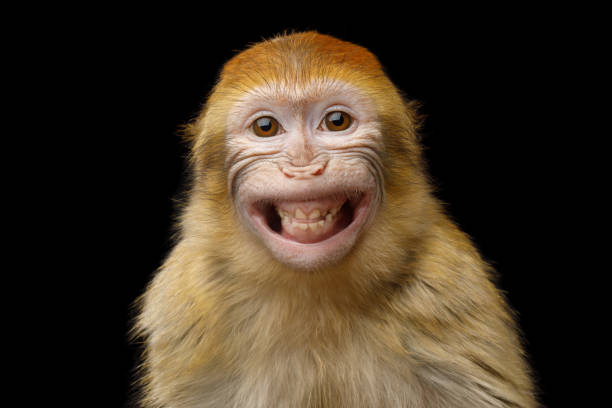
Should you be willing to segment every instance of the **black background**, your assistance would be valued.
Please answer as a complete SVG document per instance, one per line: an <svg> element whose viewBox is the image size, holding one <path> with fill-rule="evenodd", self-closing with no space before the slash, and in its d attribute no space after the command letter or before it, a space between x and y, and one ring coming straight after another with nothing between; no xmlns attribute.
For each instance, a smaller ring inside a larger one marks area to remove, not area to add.
<svg viewBox="0 0 612 408"><path fill-rule="evenodd" d="M574 265L563 256L569 226L558 221L564 211L560 205L574 176L560 152L572 145L568 130L558 124L564 114L557 108L571 85L567 50L574 40L573 31L554 14L532 10L485 10L485 17L474 10L453 10L424 20L420 14L373 16L364 9L358 18L346 15L340 8L300 17L296 10L290 18L255 11L240 18L226 12L200 15L190 9L172 16L161 9L151 15L144 11L101 13L92 10L76 22L57 28L55 36L41 39L45 45L39 58L56 65L49 81L56 92L62 92L69 103L60 107L68 147L77 149L69 165L60 162L72 184L73 203L68 207L82 232L78 245L84 258L79 283L86 288L71 310L76 320L94 320L95 328L86 337L73 340L88 349L94 341L96 352L92 363L98 372L109 373L84 387L97 394L104 406L121 406L127 401L139 349L126 338L133 316L130 306L140 294L172 246L171 239L175 202L186 187L186 147L181 141L177 129L197 115L224 62L247 45L287 30L314 29L364 46L377 55L393 82L410 98L420 101L427 119L422 133L429 170L452 217L472 238L483 255L499 272L499 285L516 311L545 406L564 406L560 391L562 378L557 360L562 316L569 316L562 306L559 282L567 279Z"/></svg>

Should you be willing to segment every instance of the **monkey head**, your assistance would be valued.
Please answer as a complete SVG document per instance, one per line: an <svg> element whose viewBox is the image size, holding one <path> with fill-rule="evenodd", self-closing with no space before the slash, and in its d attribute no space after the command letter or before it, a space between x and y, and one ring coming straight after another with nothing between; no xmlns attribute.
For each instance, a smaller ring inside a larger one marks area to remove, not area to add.
<svg viewBox="0 0 612 408"><path fill-rule="evenodd" d="M259 43L237 55L226 64L200 118L191 129L196 174L203 176L195 179L210 193L217 190L219 200L233 203L227 210L235 214L236 230L246 231L263 245L277 261L297 269L318 269L344 260L370 227L375 224L382 207L391 212L390 206L420 178L420 155L416 136L417 116L412 106L404 101L383 71L376 57L363 47L312 32L277 38Z"/></svg>

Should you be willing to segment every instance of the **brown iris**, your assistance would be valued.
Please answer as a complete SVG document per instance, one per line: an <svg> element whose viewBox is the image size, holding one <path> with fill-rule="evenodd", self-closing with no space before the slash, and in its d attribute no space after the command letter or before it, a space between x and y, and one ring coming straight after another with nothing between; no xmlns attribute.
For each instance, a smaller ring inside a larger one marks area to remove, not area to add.
<svg viewBox="0 0 612 408"><path fill-rule="evenodd" d="M252 127L253 130L256 135L262 137L269 137L273 136L277 134L279 130L279 124L274 118L266 116L259 118L253 122Z"/></svg>
<svg viewBox="0 0 612 408"><path fill-rule="evenodd" d="M340 111L335 111L326 115L325 120L325 124L328 130L333 131L341 131L347 129L351 125L352 121L351 116L344 112Z"/></svg>

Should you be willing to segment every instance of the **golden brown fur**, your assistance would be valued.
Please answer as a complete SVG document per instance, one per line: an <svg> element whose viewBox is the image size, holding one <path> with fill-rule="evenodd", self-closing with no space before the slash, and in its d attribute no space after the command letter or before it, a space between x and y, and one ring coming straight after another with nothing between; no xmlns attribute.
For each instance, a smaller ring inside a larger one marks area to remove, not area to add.
<svg viewBox="0 0 612 408"><path fill-rule="evenodd" d="M450 221L431 192L423 167L417 135L418 119L413 103L405 102L383 73L375 57L363 48L312 32L281 37L255 45L228 62L200 117L187 130L192 143L193 187L182 214L178 242L143 296L136 331L145 341L142 387L144 391L143 407L295 407L314 408L393 407L536 407L532 385L510 309L491 281L490 271L466 236ZM277 261L255 237L242 229L228 190L224 134L229 110L243 91L272 81L294 87L322 76L339 79L365 89L376 104L384 141L384 196L374 220L347 256L330 266L313 271L295 270Z"/></svg>

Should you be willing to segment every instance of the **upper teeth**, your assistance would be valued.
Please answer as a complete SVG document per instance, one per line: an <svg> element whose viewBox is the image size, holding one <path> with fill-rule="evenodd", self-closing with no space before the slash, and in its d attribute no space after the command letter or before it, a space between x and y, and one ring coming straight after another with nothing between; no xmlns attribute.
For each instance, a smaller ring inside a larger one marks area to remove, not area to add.
<svg viewBox="0 0 612 408"><path fill-rule="evenodd" d="M293 214L291 214L286 211L281 209L277 209L278 213L283 220L286 218L298 220L303 222L307 222L307 220L316 220L317 222L323 218L328 221L340 211L340 206L327 210L323 210L317 209L312 210L308 216L299 208L296 208Z"/></svg>

